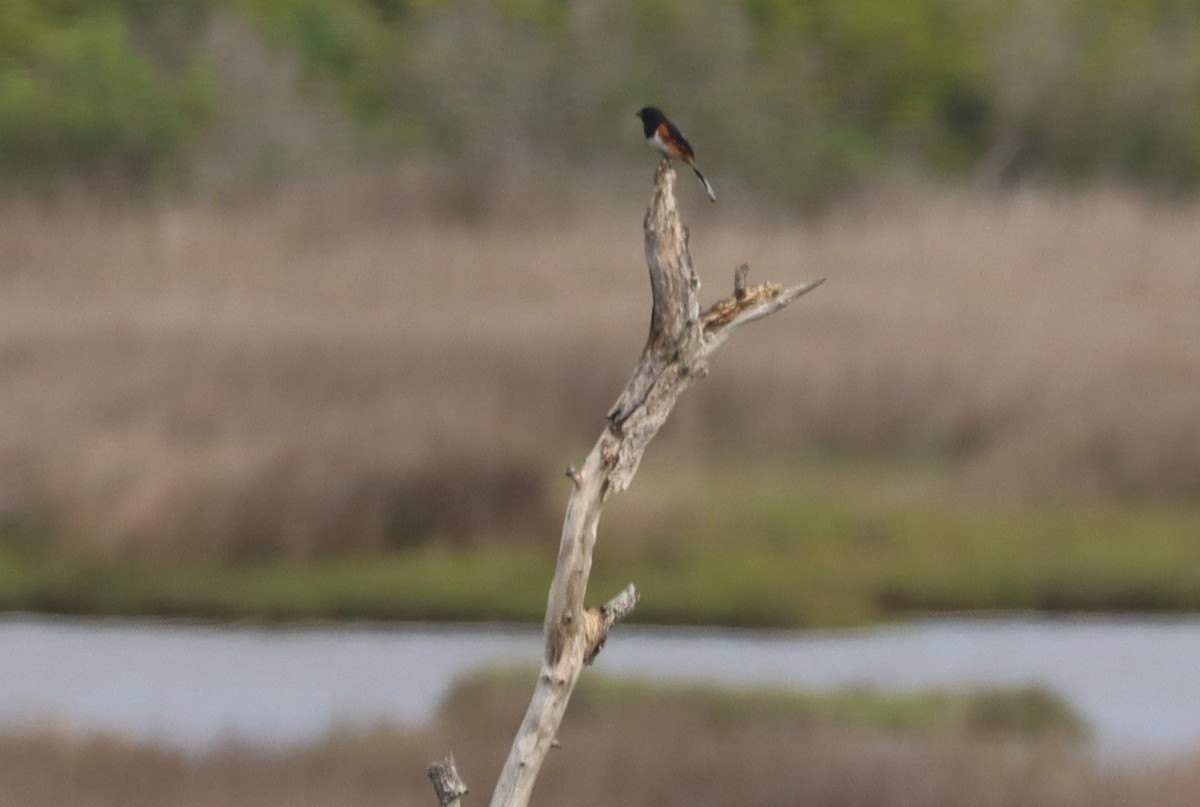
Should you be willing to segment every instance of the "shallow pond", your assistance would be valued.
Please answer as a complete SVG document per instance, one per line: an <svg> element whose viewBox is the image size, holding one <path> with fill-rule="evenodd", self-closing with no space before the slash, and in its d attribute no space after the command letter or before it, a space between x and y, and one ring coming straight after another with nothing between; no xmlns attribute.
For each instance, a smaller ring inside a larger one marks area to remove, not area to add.
<svg viewBox="0 0 1200 807"><path fill-rule="evenodd" d="M491 663L534 664L540 653L540 632L532 627L416 625L398 626L323 625L286 628L236 627L142 620L83 620L16 616L0 619L0 723L9 726L47 721L76 730L110 730L197 748L229 736L267 743L290 743L315 737L332 727L386 721L414 723L430 719L454 678ZM867 687L907 690L948 687L1041 685L1065 698L1088 722L1101 752L1165 753L1200 748L1200 619L939 619L871 629L806 632L736 631L619 626L596 665L601 672L661 679L815 688Z"/></svg>

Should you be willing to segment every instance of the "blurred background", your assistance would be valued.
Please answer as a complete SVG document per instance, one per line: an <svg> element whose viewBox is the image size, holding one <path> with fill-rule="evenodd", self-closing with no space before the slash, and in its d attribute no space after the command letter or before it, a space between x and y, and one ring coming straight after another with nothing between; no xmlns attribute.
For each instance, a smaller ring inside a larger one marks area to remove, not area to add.
<svg viewBox="0 0 1200 807"><path fill-rule="evenodd" d="M786 312L737 335L675 411L630 490L607 506L593 573L593 599L606 599L632 578L645 592L635 622L749 628L840 628L950 614L1191 615L1200 605L1200 75L1200 4L1187 0L842 0L497 0L6 0L0 11L0 609L10 613L238 620L539 621L568 487L561 470L585 457L640 352L649 308L640 226L656 162L632 113L660 105L687 135L720 200L712 206L689 176L677 186L705 303L729 293L734 266L748 261L753 281L830 281ZM965 804L964 768L1004 783L994 804L1155 803L1195 803L1187 764L1136 775L1061 749L1012 759L992 744L945 740L978 733L974 718L900 741L882 716L913 705L855 705L877 717L846 734L842 712L783 709L789 720L725 722L710 691L684 703L638 692L672 715L636 729L715 727L710 756L745 731L841 756L814 769L846 773L806 800L834 804ZM114 805L156 786L208 804L254 760L288 780L318 757L364 788L346 748L412 746L417 796L429 735L346 733L277 757L215 750L202 758L46 729L2 735L0 765L89 777L84 759L132 771ZM473 711L510 710L504 677L462 686ZM640 798L660 803L685 796L656 790L650 768ZM580 716L591 750L617 742ZM632 789L599 777L596 803ZM895 767L931 772L896 786ZM780 780L779 804L800 793Z"/></svg>

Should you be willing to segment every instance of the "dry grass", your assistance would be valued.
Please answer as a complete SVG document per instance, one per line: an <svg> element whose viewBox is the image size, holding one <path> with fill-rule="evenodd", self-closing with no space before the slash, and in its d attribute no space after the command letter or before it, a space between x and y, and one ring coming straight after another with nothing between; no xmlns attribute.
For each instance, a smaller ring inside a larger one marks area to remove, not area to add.
<svg viewBox="0 0 1200 807"><path fill-rule="evenodd" d="M524 529L557 517L542 499L558 468L585 452L641 347L648 305L640 238L641 195L619 205L577 198L578 215L542 210L503 213L471 226L432 220L421 200L438 178L413 174L404 179L352 182L223 209L182 204L108 210L82 201L47 209L11 201L0 212L0 517L50 517L63 534L109 557L132 550L145 558L295 556L425 539ZM733 341L696 393L683 402L664 438L682 452L713 445L732 450L924 455L954 459L973 472L980 490L1192 497L1200 492L1200 339L1197 207L1162 207L1113 190L1066 196L1028 190L997 198L954 192L893 192L804 223L782 216L754 220L736 201L708 211L684 185L685 212L694 213L692 248L710 300L725 292L735 264L749 260L753 280L831 279L799 309ZM453 483L463 469L472 469L469 489Z"/></svg>
<svg viewBox="0 0 1200 807"><path fill-rule="evenodd" d="M1001 740L958 732L909 734L822 725L767 716L713 718L705 710L666 705L647 708L572 709L559 736L563 746L549 757L534 794L533 805L727 805L733 803L849 807L1183 807L1200 799L1200 780L1194 760L1134 764L1100 763L1069 743ZM445 717L429 730L345 730L306 747L273 750L229 744L197 756L109 737L76 737L50 731L0 735L0 807L35 807L65 804L88 805L172 804L181 807L302 804L370 806L432 804L432 792L422 773L428 761L453 749L472 792L468 803L484 803L506 752L523 704L514 700L481 704L467 715Z"/></svg>

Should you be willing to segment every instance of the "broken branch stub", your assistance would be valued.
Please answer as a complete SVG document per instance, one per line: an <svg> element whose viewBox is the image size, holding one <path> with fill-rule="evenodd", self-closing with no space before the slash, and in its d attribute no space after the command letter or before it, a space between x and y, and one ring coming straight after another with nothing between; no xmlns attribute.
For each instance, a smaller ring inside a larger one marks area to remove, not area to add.
<svg viewBox="0 0 1200 807"><path fill-rule="evenodd" d="M427 769L427 775L433 784L439 803L439 807L460 807L461 797L467 794L468 788L461 779L458 772L453 754L443 760L430 764Z"/></svg>
<svg viewBox="0 0 1200 807"><path fill-rule="evenodd" d="M701 312L698 299L700 283L692 265L686 227L680 222L674 192L676 173L665 159L656 170L653 194L644 221L644 240L653 300L649 337L634 373L608 414L608 423L580 469L569 468L567 474L573 483L564 518L555 573L550 588L545 619L543 660L532 698L489 803L493 807L526 807L541 765L553 744L567 703L584 664L590 663L600 651L612 626L633 611L638 596L633 584L600 608L585 609L584 603L601 509L610 494L628 488L649 443L665 422L678 397L707 372L707 359L739 326L776 312L822 282L786 288L771 283L747 287L745 266L736 270L734 295Z"/></svg>

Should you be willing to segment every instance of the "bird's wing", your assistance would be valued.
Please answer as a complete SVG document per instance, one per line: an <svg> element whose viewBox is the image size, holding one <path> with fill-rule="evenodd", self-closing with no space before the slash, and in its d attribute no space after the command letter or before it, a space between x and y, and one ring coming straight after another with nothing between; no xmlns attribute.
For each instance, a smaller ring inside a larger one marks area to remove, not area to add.
<svg viewBox="0 0 1200 807"><path fill-rule="evenodd" d="M690 158L694 158L694 151L686 139L678 129L668 120L664 119L663 123L659 125L660 131L665 128L666 132L663 136L664 139L668 139L678 145L684 155Z"/></svg>

